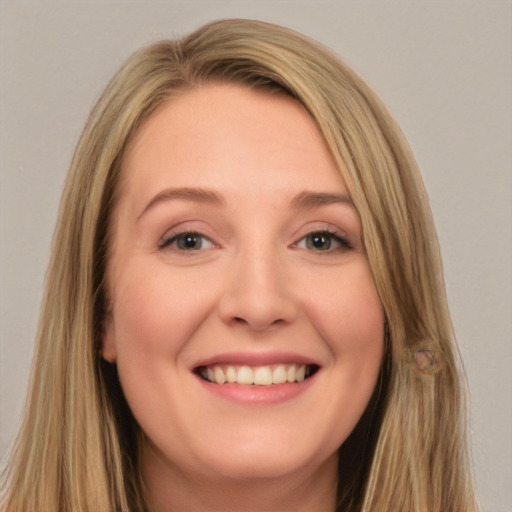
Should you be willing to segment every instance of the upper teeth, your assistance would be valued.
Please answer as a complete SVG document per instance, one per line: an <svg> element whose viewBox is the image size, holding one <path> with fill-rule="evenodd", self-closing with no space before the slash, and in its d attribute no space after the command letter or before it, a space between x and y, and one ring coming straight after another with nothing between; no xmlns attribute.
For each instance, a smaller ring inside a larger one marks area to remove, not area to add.
<svg viewBox="0 0 512 512"><path fill-rule="evenodd" d="M252 367L244 365L240 366L226 365L217 365L201 368L200 373L202 377L211 382L216 384L235 383L246 385L253 385L266 386L274 384L278 384L300 382L305 379L307 369L306 365L287 364L289 365L279 364L280 365Z"/></svg>

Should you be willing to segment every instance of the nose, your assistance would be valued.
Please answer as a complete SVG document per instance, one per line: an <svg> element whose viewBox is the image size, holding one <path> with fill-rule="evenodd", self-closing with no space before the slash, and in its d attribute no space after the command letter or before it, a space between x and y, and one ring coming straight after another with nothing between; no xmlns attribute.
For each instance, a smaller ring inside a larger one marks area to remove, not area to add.
<svg viewBox="0 0 512 512"><path fill-rule="evenodd" d="M293 279L281 258L272 251L259 251L248 255L241 255L233 264L229 270L229 276L221 298L219 302L219 313L223 322L229 325L244 325L254 331L262 331L292 323L297 316L298 306L294 294L294 286Z"/></svg>

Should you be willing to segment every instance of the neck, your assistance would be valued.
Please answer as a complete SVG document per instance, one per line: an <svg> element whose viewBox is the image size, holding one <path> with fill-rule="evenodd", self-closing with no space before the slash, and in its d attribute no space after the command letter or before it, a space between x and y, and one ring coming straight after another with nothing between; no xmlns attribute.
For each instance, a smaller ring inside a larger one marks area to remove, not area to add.
<svg viewBox="0 0 512 512"><path fill-rule="evenodd" d="M336 506L337 478L337 456L335 455L314 469L307 468L288 475L276 478L233 478L220 475L196 475L185 472L165 460L152 446L143 451L142 467L146 488L148 508L152 512L195 512L199 510L203 512L312 512L335 512Z"/></svg>

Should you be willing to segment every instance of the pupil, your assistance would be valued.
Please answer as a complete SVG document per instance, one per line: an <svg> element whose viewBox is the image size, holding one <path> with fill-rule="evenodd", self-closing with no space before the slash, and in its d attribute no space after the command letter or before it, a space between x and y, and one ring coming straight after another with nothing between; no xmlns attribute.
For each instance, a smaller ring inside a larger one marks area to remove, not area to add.
<svg viewBox="0 0 512 512"><path fill-rule="evenodd" d="M200 248L201 244L200 241L197 236L193 235L185 235L181 240L181 244L180 244L182 249L196 249Z"/></svg>
<svg viewBox="0 0 512 512"><path fill-rule="evenodd" d="M319 249L329 249L330 247L330 239L324 235L322 234L316 234L312 236L312 244L314 248Z"/></svg>

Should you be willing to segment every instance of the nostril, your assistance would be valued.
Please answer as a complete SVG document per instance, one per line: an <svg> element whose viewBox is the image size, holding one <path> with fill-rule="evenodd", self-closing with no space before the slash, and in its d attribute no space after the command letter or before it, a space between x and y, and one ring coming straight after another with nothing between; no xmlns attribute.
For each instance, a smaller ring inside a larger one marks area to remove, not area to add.
<svg viewBox="0 0 512 512"><path fill-rule="evenodd" d="M237 324L250 325L258 329L258 328L265 329L272 326L277 326L281 324L285 323L285 320L281 318L274 320L269 323L265 322L262 323L265 324L260 327L258 327L257 322L246 319L242 317L234 317L233 319L233 323Z"/></svg>
<svg viewBox="0 0 512 512"><path fill-rule="evenodd" d="M243 294L239 289L228 293L225 293L218 305L218 310L220 317L225 324L233 326L244 327L248 327L256 331L262 331L269 328L275 328L294 321L297 305L293 299L289 297L272 296L267 297L261 296L262 293L246 288Z"/></svg>

